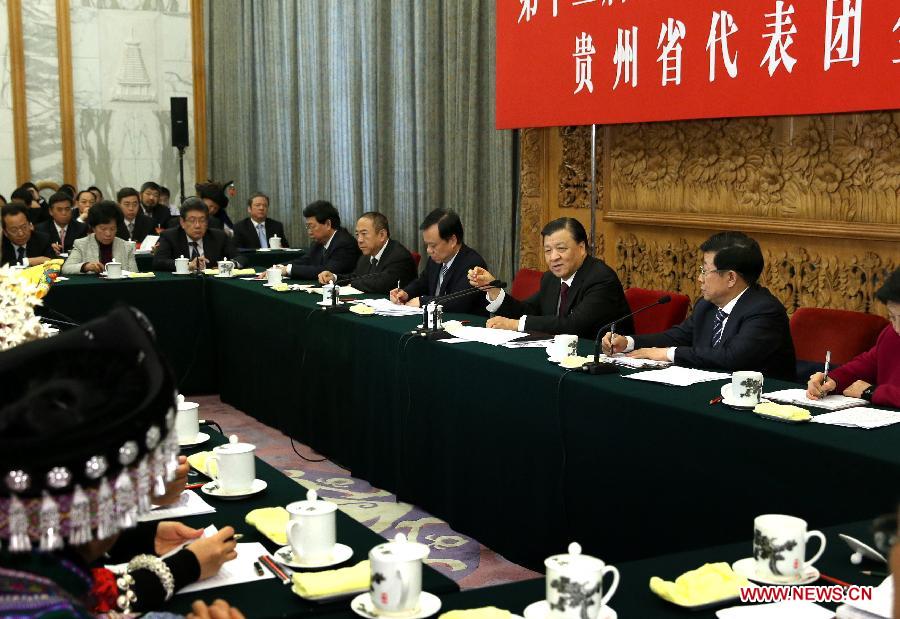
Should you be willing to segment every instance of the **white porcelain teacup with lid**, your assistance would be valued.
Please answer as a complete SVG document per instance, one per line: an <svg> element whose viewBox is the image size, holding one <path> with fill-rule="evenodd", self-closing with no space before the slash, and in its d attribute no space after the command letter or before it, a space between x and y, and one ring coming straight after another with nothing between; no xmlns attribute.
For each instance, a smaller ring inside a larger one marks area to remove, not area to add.
<svg viewBox="0 0 900 619"><path fill-rule="evenodd" d="M336 541L336 517L337 505L329 501L319 500L315 490L309 489L306 495L306 500L296 501L287 505L286 509L291 516L286 528L286 535L296 562L312 563L331 559Z"/></svg>
<svg viewBox="0 0 900 619"><path fill-rule="evenodd" d="M407 540L401 532L393 540L374 547L369 554L371 574L371 598L379 614L400 616L415 613L419 607L419 599L422 592L422 569L423 561L429 554L429 546L416 542Z"/></svg>
<svg viewBox="0 0 900 619"><path fill-rule="evenodd" d="M597 619L600 612L614 594L619 583L619 572L614 566L605 564L602 560L582 553L581 546L573 541L568 548L568 553L551 556L545 560L546 574L546 600L549 606L548 619ZM612 582L604 595L603 578L609 573L613 575Z"/></svg>

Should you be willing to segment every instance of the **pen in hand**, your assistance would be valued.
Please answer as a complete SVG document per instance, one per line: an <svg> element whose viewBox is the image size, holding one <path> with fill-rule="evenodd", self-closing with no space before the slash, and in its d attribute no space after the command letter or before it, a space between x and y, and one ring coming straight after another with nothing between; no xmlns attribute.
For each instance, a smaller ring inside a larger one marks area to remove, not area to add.
<svg viewBox="0 0 900 619"><path fill-rule="evenodd" d="M824 371L824 375L822 384L823 386L823 396L824 394L824 387L828 380L828 375L830 367L830 362L831 354L830 350L827 350L826 353Z"/></svg>

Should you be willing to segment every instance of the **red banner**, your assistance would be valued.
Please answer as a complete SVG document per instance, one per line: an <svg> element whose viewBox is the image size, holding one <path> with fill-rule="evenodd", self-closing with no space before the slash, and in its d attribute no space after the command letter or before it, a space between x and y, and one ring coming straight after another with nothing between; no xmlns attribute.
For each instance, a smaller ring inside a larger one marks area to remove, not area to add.
<svg viewBox="0 0 900 619"><path fill-rule="evenodd" d="M496 120L498 128L603 124L697 118L812 114L900 108L900 0L496 0Z"/></svg>

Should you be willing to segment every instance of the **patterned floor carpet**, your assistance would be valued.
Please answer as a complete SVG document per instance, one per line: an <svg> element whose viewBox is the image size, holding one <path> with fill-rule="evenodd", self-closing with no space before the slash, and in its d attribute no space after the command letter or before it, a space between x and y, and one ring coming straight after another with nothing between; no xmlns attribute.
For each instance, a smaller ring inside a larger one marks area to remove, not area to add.
<svg viewBox="0 0 900 619"><path fill-rule="evenodd" d="M328 461L308 462L296 454L288 437L223 403L215 396L191 397L200 404L201 418L216 421L227 434L236 434L243 440L256 445L258 456L307 488L314 488L321 496L337 503L342 511L386 538L392 537L399 532L430 547L430 555L426 562L456 581L462 589L488 586L539 577L537 573L510 562L470 537L455 531L445 522L412 505L398 501L393 494L373 487L366 481L352 477L348 471ZM307 459L317 460L322 457L307 446L294 442L294 448Z"/></svg>

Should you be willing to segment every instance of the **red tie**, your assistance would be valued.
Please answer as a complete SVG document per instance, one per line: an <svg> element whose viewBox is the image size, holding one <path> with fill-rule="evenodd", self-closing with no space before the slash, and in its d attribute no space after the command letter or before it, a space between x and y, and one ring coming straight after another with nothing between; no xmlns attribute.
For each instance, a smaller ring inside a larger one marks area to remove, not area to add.
<svg viewBox="0 0 900 619"><path fill-rule="evenodd" d="M65 250L65 234L66 228L60 228L59 233L60 242L59 242L61 249L62 252L66 251Z"/></svg>
<svg viewBox="0 0 900 619"><path fill-rule="evenodd" d="M560 316L564 316L566 315L569 287L569 285L564 282L561 282L560 295L559 299L558 314Z"/></svg>

